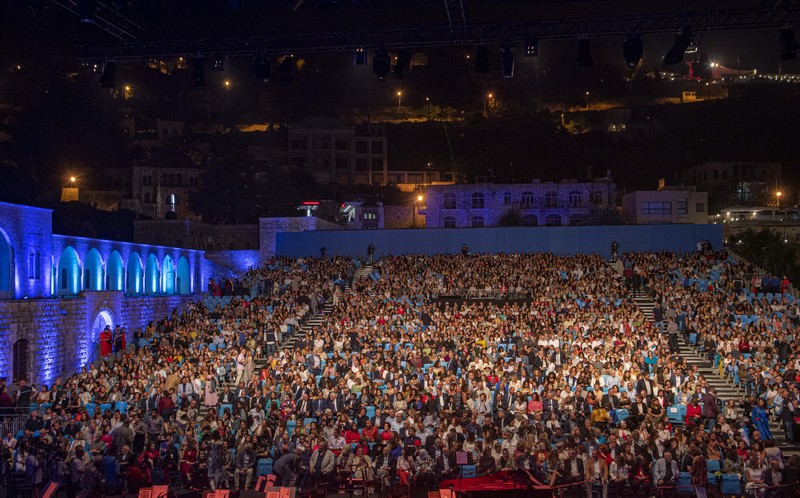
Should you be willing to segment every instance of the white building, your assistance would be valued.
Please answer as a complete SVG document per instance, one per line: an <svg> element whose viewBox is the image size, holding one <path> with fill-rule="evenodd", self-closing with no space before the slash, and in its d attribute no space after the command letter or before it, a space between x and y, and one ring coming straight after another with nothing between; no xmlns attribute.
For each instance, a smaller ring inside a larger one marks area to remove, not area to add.
<svg viewBox="0 0 800 498"><path fill-rule="evenodd" d="M622 197L623 209L623 216L626 223L633 224L708 224L708 192L697 192L692 188L680 187L680 188L649 191L637 191L626 194Z"/></svg>
<svg viewBox="0 0 800 498"><path fill-rule="evenodd" d="M425 215L427 228L449 228L499 226L506 215L519 216L523 226L553 226L576 225L594 208L605 209L615 207L615 185L611 178L591 182L563 181L559 183L534 181L528 184L498 184L442 185L429 187L425 194Z"/></svg>

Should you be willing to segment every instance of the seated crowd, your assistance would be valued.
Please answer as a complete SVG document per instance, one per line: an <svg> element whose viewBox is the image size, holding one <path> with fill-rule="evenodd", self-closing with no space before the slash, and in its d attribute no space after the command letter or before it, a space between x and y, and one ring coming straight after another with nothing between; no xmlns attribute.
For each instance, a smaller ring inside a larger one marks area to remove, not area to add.
<svg viewBox="0 0 800 498"><path fill-rule="evenodd" d="M800 461L785 463L769 429L770 417L783 420L787 439L793 441L800 367L794 333L800 317L799 303L785 292L761 294L761 279L744 281L753 269L706 250L681 257L670 253L628 253L614 266L595 254L564 257L550 254L386 256L355 281L357 262L344 258L271 261L234 285L251 291L221 292L132 334L132 345L116 340L114 352L78 374L34 390L23 381L1 386L0 405L35 406L21 437L4 437L9 467L36 485L61 472L72 495L85 496L98 486L133 489L152 484L251 489L258 475L275 474L279 485L302 486L362 483L367 490L416 483L433 490L449 479L516 470L577 494L676 494L681 476L689 476L688 492L699 494L715 484L714 471L736 478L736 483L757 496L795 493ZM719 399L705 377L678 353L678 335L688 337L725 375L748 391L747 399ZM657 302L653 322L648 320L629 294L630 274ZM465 288L515 300L462 300L443 297L464 295ZM319 323L285 347L307 315L319 317Z"/></svg>

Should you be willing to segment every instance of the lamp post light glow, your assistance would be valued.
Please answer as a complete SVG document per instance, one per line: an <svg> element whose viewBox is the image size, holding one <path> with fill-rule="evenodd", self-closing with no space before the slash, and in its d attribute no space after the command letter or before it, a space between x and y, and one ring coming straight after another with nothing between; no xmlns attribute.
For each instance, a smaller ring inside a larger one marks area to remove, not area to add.
<svg viewBox="0 0 800 498"><path fill-rule="evenodd" d="M487 118L488 116L488 105L489 101L493 99L494 96L493 93L488 93L485 98L484 101L484 114Z"/></svg>
<svg viewBox="0 0 800 498"><path fill-rule="evenodd" d="M401 108L402 97L403 93L402 91L398 90L396 93L396 95L398 99L398 112L400 112Z"/></svg>
<svg viewBox="0 0 800 498"><path fill-rule="evenodd" d="M74 184L76 181L76 177L74 176L70 176L69 180L71 184Z"/></svg>

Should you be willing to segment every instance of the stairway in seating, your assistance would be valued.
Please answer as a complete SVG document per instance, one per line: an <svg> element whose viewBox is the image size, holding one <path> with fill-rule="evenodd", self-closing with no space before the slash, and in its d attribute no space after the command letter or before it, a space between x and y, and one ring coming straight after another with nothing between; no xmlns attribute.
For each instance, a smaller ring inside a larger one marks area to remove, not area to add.
<svg viewBox="0 0 800 498"><path fill-rule="evenodd" d="M305 338L309 331L323 322L323 316L331 314L334 308L332 300L325 302L318 314L308 313L301 322L299 329L294 334L282 338L282 339L275 349L279 351L286 348L293 349L296 343ZM365 265L358 268L354 274L353 281L358 279L367 277L372 270L372 265ZM265 357L254 360L254 370L253 375L258 376L262 368L269 362L270 358ZM202 403L202 395L201 398L198 417L201 419L205 417L210 409ZM226 386L230 386L231 390L237 388L233 380L220 383L219 392ZM353 292L351 287L348 282L345 286L345 292Z"/></svg>
<svg viewBox="0 0 800 498"><path fill-rule="evenodd" d="M680 355L684 358L689 366L697 366L699 372L710 386L714 387L717 396L723 403L730 399L735 399L737 403L742 401L744 397L744 391L738 388L729 380L719 375L719 370L713 366L713 361L709 359L707 354L696 350L689 342L688 336L684 336L678 342ZM781 423L775 420L770 420L770 429L774 439L785 455L800 453L800 445L791 445L786 441ZM653 324L655 303L649 296L643 293L631 297L648 320Z"/></svg>

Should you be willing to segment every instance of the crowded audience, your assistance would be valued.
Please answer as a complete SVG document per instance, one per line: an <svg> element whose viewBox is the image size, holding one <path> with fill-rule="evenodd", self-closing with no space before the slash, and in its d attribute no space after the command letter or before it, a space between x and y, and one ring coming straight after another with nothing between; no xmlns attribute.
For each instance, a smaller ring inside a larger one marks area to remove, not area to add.
<svg viewBox="0 0 800 498"><path fill-rule="evenodd" d="M302 487L360 487L364 493L412 485L434 490L449 479L514 471L577 496L698 494L733 484L756 497L794 495L800 463L796 456L785 462L775 436L794 442L794 422L800 395L800 359L794 333L800 313L786 279L757 274L755 268L704 247L692 254L623 253L611 263L596 255L511 254L386 256L366 267L348 258L275 259L235 280L210 284L211 296L140 330L107 329L105 357L51 386L30 386L22 379L0 384L0 405L31 410L21 434L5 434L6 468L35 486L61 476L71 496L86 496L96 489L134 491L151 484L210 489L252 489L261 475L274 474L277 485ZM747 396L721 400L704 376L680 354L680 348L695 347ZM634 302L633 295L649 295L656 304L652 322ZM769 420L780 420L786 434L771 434Z"/></svg>

